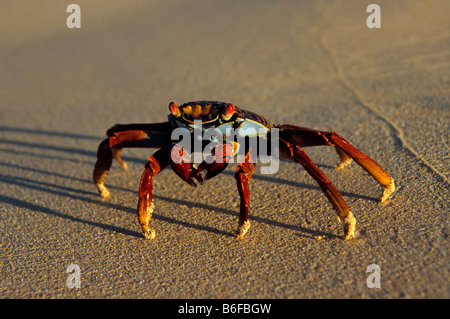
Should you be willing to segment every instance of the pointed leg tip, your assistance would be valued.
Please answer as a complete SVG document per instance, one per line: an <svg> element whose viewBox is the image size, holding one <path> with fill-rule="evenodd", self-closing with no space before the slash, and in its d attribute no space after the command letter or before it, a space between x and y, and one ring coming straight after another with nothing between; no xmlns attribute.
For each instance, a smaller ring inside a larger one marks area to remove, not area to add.
<svg viewBox="0 0 450 319"><path fill-rule="evenodd" d="M345 238L343 238L347 241L354 239L355 237L356 220L351 212L349 212L346 218L343 220L344 224Z"/></svg>
<svg viewBox="0 0 450 319"><path fill-rule="evenodd" d="M110 193L109 191L105 189L105 190L102 191L101 194L100 194L103 199L105 199L110 197Z"/></svg>
<svg viewBox="0 0 450 319"><path fill-rule="evenodd" d="M395 185L394 180L392 180L390 184L385 187L381 198L380 201L382 203L388 200L394 192L396 188Z"/></svg>
<svg viewBox="0 0 450 319"><path fill-rule="evenodd" d="M350 241L354 239L355 239L355 235L353 234L348 233L345 237L344 240L346 241Z"/></svg>
<svg viewBox="0 0 450 319"><path fill-rule="evenodd" d="M100 185L97 185L98 190L102 199L105 199L109 197L110 196L110 192L109 191L103 184L98 184Z"/></svg>
<svg viewBox="0 0 450 319"><path fill-rule="evenodd" d="M345 160L344 160L337 164L336 168L337 170L341 170L352 162L352 159L350 158Z"/></svg>
<svg viewBox="0 0 450 319"><path fill-rule="evenodd" d="M156 234L155 230L151 229L150 230L149 228L144 231L143 230L143 234L145 238L145 239L149 240L153 240L155 238Z"/></svg>
<svg viewBox="0 0 450 319"><path fill-rule="evenodd" d="M240 225L236 233L236 239L242 239L248 231L250 227L250 223L249 221L245 221L242 225Z"/></svg>

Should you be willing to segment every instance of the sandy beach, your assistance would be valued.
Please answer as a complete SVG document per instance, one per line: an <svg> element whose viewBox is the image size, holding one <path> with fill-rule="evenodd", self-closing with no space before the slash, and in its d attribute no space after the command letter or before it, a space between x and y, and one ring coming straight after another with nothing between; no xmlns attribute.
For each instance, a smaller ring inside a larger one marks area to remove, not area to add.
<svg viewBox="0 0 450 319"><path fill-rule="evenodd" d="M381 10L381 28L367 27L369 1L203 1L185 0L163 1L75 1L81 7L81 28L67 28L69 1L0 1L0 298L232 298L298 299L309 298L449 298L449 228L450 18L450 2L438 0L376 1ZM234 237L239 215L239 196L234 177L235 166L229 166L221 175L194 189L167 168L154 179L155 208L152 223L157 235L154 241L144 240L136 215L137 193L144 165L154 149L125 149L122 156L130 168L125 171L115 162L106 181L112 197L102 200L91 179L98 145L114 123L166 122L169 102L183 103L200 100L225 101L265 116L269 121L337 132L381 165L396 180L397 190L389 201L380 204L382 187L355 162L337 172L338 154L330 147L304 148L308 154L341 193L356 218L356 239L345 242L342 224L316 182L299 164L283 161L275 175L262 175L258 169L250 182L250 231L242 241ZM75 263L79 268L81 288L69 288L67 268ZM380 288L368 286L368 266L377 264Z"/></svg>

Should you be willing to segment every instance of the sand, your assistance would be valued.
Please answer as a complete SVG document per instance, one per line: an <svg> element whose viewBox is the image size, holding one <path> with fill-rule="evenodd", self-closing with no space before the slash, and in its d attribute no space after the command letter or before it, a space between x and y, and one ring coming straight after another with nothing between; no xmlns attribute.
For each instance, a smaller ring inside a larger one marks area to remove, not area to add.
<svg viewBox="0 0 450 319"><path fill-rule="evenodd" d="M0 264L0 298L449 298L449 220L450 26L448 1L377 1L381 9L381 29L369 29L366 24L368 1L138 1L77 1L81 9L81 29L69 29L66 25L68 1L7 1L0 3ZM334 130L379 163L396 180L397 192L385 205L378 202L383 188L355 163L336 172L337 152L327 147L307 148L308 153L339 190L357 219L355 241L344 241L342 226L320 188L300 165L284 161L275 175L262 175L258 170L251 182L250 230L242 241L234 238L240 201L233 175L234 166L195 190L167 169L155 178L154 242L143 239L136 215L137 190L144 163L154 150L136 149L123 151L130 170L124 171L115 162L106 182L112 198L101 200L91 179L98 143L103 139L106 129L116 123L166 121L169 101L224 100L261 114L275 123L286 123L322 130ZM69 288L67 268L74 263L80 268L80 288ZM371 263L379 266L380 288L370 288L367 283Z"/></svg>

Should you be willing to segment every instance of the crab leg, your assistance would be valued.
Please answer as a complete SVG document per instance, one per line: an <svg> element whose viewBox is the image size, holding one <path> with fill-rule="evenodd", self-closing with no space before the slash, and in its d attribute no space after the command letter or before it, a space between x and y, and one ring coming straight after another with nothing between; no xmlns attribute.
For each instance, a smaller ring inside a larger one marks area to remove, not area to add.
<svg viewBox="0 0 450 319"><path fill-rule="evenodd" d="M363 168L380 184L384 187L384 191L380 200L383 202L388 199L395 189L394 179L386 173L375 161L354 147L342 137L333 131L318 131L291 125L279 125L280 133L280 138L281 138L288 142L301 147L325 145L328 146L335 146L341 160L337 166L338 170L350 163L352 159L354 160Z"/></svg>
<svg viewBox="0 0 450 319"><path fill-rule="evenodd" d="M152 179L160 172L164 169L169 166L170 162L169 155L167 148L163 148L152 155L146 165L140 181L138 197L139 196L137 208L138 212L138 219L144 235L146 239L153 239L155 236L155 231L149 227L154 207L153 200L153 184Z"/></svg>
<svg viewBox="0 0 450 319"><path fill-rule="evenodd" d="M280 154L292 160L301 164L306 170L316 181L338 214L339 217L344 224L345 240L349 240L354 238L354 234L356 223L355 218L337 189L335 187L328 179L324 173L317 167L302 148L296 145L293 145L281 139L280 140Z"/></svg>
<svg viewBox="0 0 450 319"><path fill-rule="evenodd" d="M255 165L250 159L250 153L247 153L243 161L239 163L235 173L235 177L240 197L240 208L239 225L237 233L237 238L242 238L246 234L250 227L250 224L248 220L249 206L249 202L250 196L248 183L254 171Z"/></svg>
<svg viewBox="0 0 450 319"><path fill-rule="evenodd" d="M338 147L337 149L344 153L353 159L384 187L384 190L380 201L383 202L387 200L395 190L395 186L394 179L385 172L377 163L354 147L343 138L337 134L333 132L328 132L327 137ZM345 161L341 161L345 166ZM339 169L343 166L338 166ZM342 160L342 154L341 157Z"/></svg>
<svg viewBox="0 0 450 319"><path fill-rule="evenodd" d="M109 196L109 190L103 185L112 163L112 159L116 159L125 170L128 166L121 158L122 148L133 147L141 147L146 148L157 147L161 147L167 143L170 138L171 126L167 123L157 123L155 124L138 124L116 125L107 131L107 138L100 143L97 153L97 159L93 173L93 179L102 197L105 198Z"/></svg>

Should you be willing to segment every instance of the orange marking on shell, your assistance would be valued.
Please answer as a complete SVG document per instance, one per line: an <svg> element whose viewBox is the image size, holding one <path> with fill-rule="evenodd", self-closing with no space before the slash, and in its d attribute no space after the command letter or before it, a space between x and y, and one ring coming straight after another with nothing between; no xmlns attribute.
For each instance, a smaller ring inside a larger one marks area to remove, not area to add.
<svg viewBox="0 0 450 319"><path fill-rule="evenodd" d="M194 105L194 106L192 110L193 111L192 113L192 117L194 118L198 118L202 113L202 106L198 104Z"/></svg>
<svg viewBox="0 0 450 319"><path fill-rule="evenodd" d="M192 111L192 106L190 105L188 105L183 108L183 113L187 115L191 115Z"/></svg>
<svg viewBox="0 0 450 319"><path fill-rule="evenodd" d="M210 104L206 104L208 105L204 105L202 111L202 115L204 115L204 116L209 114L210 113L210 109L212 105Z"/></svg>

